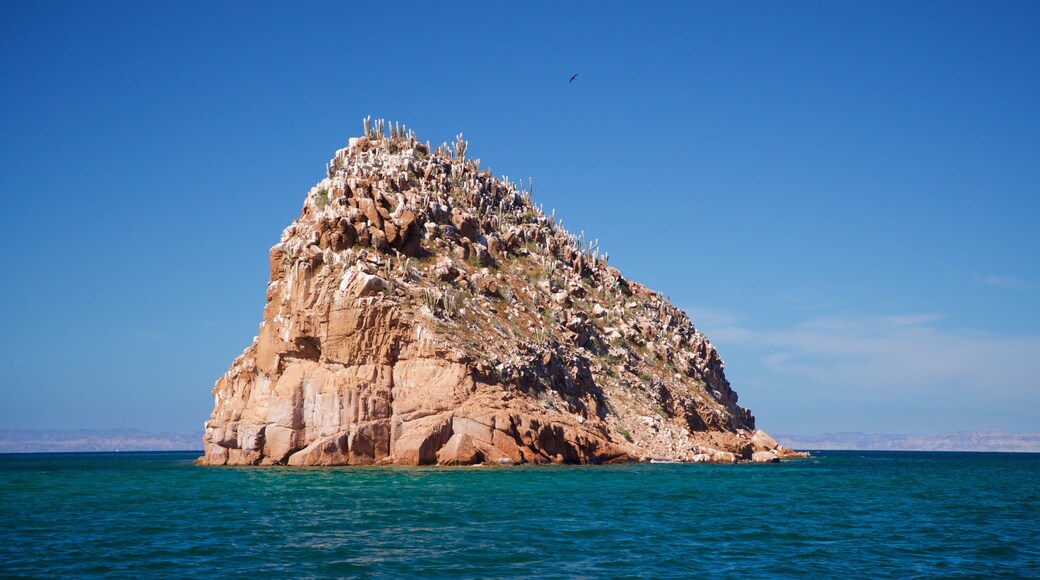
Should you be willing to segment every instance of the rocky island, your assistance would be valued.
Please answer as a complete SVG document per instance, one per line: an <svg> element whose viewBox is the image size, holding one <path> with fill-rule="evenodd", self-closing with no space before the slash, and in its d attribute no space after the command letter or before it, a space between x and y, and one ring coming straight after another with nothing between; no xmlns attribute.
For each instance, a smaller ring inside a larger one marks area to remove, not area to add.
<svg viewBox="0 0 1040 580"><path fill-rule="evenodd" d="M259 334L215 385L213 414L205 425L203 465L442 465L648 461L714 462L771 461L798 455L755 428L754 416L741 406L724 373L724 364L713 345L661 294L623 277L594 242L570 232L532 201L530 188L497 177L468 156L464 139L433 149L403 127L366 120L364 133L335 154L322 181L308 192L300 215L270 250L270 280Z"/></svg>

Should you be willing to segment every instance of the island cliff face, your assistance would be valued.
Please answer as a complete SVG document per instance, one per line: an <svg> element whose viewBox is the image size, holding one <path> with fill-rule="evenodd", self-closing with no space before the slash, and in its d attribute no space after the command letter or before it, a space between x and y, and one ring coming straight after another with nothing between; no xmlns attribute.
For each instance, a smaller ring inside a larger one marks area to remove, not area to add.
<svg viewBox="0 0 1040 580"><path fill-rule="evenodd" d="M466 156L465 141L433 150L405 129L365 121L365 136L352 139L327 166L327 176L308 193L301 213L270 251L270 280L260 333L213 388L215 406L204 432L205 455L197 462L212 465L258 465L594 463L639 460L713 462L770 461L793 454L758 430L750 411L738 405L717 351L682 312L657 293L624 278L595 244L567 232L561 223L535 206L525 188L495 177Z"/></svg>

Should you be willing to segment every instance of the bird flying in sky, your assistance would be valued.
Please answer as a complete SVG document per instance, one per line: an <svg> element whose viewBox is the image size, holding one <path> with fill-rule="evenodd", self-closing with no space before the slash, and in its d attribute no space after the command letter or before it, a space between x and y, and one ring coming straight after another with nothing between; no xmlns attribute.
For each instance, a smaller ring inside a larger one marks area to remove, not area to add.
<svg viewBox="0 0 1040 580"><path fill-rule="evenodd" d="M573 82L578 76L578 74L574 74L570 79L568 82Z"/></svg>

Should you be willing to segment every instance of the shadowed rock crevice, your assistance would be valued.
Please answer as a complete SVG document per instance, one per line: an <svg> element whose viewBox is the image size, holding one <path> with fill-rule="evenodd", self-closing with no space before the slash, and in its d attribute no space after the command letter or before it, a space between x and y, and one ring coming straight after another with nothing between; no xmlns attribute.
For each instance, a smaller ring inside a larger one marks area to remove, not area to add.
<svg viewBox="0 0 1040 580"><path fill-rule="evenodd" d="M327 177L308 192L299 216L269 251L270 280L260 333L214 387L214 410L205 428L203 465L283 465L593 463L649 459L726 462L792 455L761 432L725 378L722 358L685 315L658 293L624 278L595 241L571 233L532 202L529 189L493 175L467 156L463 139L434 150L404 129L366 121L366 133L338 152L327 167Z"/></svg>

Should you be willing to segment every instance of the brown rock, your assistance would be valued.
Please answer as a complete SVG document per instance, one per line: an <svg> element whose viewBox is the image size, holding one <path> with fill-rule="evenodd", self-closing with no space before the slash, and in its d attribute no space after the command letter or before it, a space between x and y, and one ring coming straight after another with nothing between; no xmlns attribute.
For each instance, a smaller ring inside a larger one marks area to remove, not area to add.
<svg viewBox="0 0 1040 580"><path fill-rule="evenodd" d="M738 458L734 453L725 451L715 451L712 457L713 462L715 463L732 464L737 462Z"/></svg>
<svg viewBox="0 0 1040 580"><path fill-rule="evenodd" d="M388 252L390 249L390 245L383 231L376 229L371 229L370 231L372 247L381 252Z"/></svg>
<svg viewBox="0 0 1040 580"><path fill-rule="evenodd" d="M491 443L494 431L494 419L480 421L465 417L454 417L452 420L452 429L455 434L463 434L468 436L475 440Z"/></svg>
<svg viewBox="0 0 1040 580"><path fill-rule="evenodd" d="M376 204L372 199L366 198L359 199L359 206L368 223L381 231L383 228L383 218L378 209Z"/></svg>
<svg viewBox="0 0 1040 580"><path fill-rule="evenodd" d="M335 434L316 440L304 448L292 454L288 459L288 465L295 466L320 465L345 465L349 463L349 450L348 441L349 433L340 432Z"/></svg>
<svg viewBox="0 0 1040 580"><path fill-rule="evenodd" d="M205 429L203 465L294 465L588 463L623 461L631 457L723 463L797 456L761 432L726 381L721 358L681 311L650 290L624 279L616 269L596 266L517 189L457 159L424 153L412 143L390 144L389 139L359 139L338 155L321 187L336 198L320 214L308 203L269 253L270 280L259 334L213 387L214 409ZM485 267L479 272L450 260L453 251ZM401 255L420 258L403 267ZM508 286L510 301L496 300Z"/></svg>
<svg viewBox="0 0 1040 580"><path fill-rule="evenodd" d="M475 290L489 296L500 296L499 291L499 282L496 277L485 272L475 274L470 277L470 283Z"/></svg>
<svg viewBox="0 0 1040 580"><path fill-rule="evenodd" d="M491 444L501 455L496 457L489 455L488 458L494 462L499 464L514 463L526 463L525 457L534 454L525 454L525 449L520 446L514 437L500 430L493 431Z"/></svg>
<svg viewBox="0 0 1040 580"><path fill-rule="evenodd" d="M776 462L780 461L777 455L772 452L768 451L758 451L753 453L751 457L751 461L757 463L765 463Z"/></svg>
<svg viewBox="0 0 1040 580"><path fill-rule="evenodd" d="M279 425L268 425L266 429L265 436L264 455L277 463L284 461L292 451L298 447L299 441L299 432L293 429Z"/></svg>
<svg viewBox="0 0 1040 580"><path fill-rule="evenodd" d="M467 213L457 213L452 216L452 222L460 233L463 236L473 241L477 241L480 234L479 225L475 217Z"/></svg>
<svg viewBox="0 0 1040 580"><path fill-rule="evenodd" d="M402 239L399 236L397 227L392 220L389 220L384 223L383 229L387 243L393 246L397 246Z"/></svg>
<svg viewBox="0 0 1040 580"><path fill-rule="evenodd" d="M477 261L481 266L493 266L494 261L486 247L479 243L472 245L472 251L475 253Z"/></svg>
<svg viewBox="0 0 1040 580"><path fill-rule="evenodd" d="M451 436L450 420L442 416L433 416L420 418L410 421L402 421L395 424L391 433L391 453L394 463L405 465L431 465L437 463L437 451L447 443Z"/></svg>
<svg viewBox="0 0 1040 580"><path fill-rule="evenodd" d="M778 443L771 437L763 431L759 430L756 431L751 440L752 447L756 451L773 451L779 447Z"/></svg>
<svg viewBox="0 0 1040 580"><path fill-rule="evenodd" d="M379 462L390 456L390 426L388 422L383 420L377 420L361 425L349 436L349 463L355 465L365 465Z"/></svg>
<svg viewBox="0 0 1040 580"><path fill-rule="evenodd" d="M367 223L359 222L353 225L356 233L356 239L358 243L364 246L370 245L372 239Z"/></svg>
<svg viewBox="0 0 1040 580"><path fill-rule="evenodd" d="M470 465L482 462L484 458L482 453L476 448L472 439L469 435L457 433L450 438L446 444L437 451L437 463L444 466Z"/></svg>
<svg viewBox="0 0 1040 580"><path fill-rule="evenodd" d="M784 447L780 446L774 451L780 459L798 458L802 458L811 457L811 454L808 452L802 452L794 451Z"/></svg>
<svg viewBox="0 0 1040 580"><path fill-rule="evenodd" d="M455 279L459 276L459 271L452 260L446 258L437 263L437 265L434 270L434 274L437 279L441 281L451 281Z"/></svg>
<svg viewBox="0 0 1040 580"><path fill-rule="evenodd" d="M403 231L411 231L417 229L417 219L414 213L409 209L404 209L398 217L399 228Z"/></svg>
<svg viewBox="0 0 1040 580"><path fill-rule="evenodd" d="M487 237L487 248L492 257L496 257L501 256L504 250L504 241L496 235L493 234Z"/></svg>

